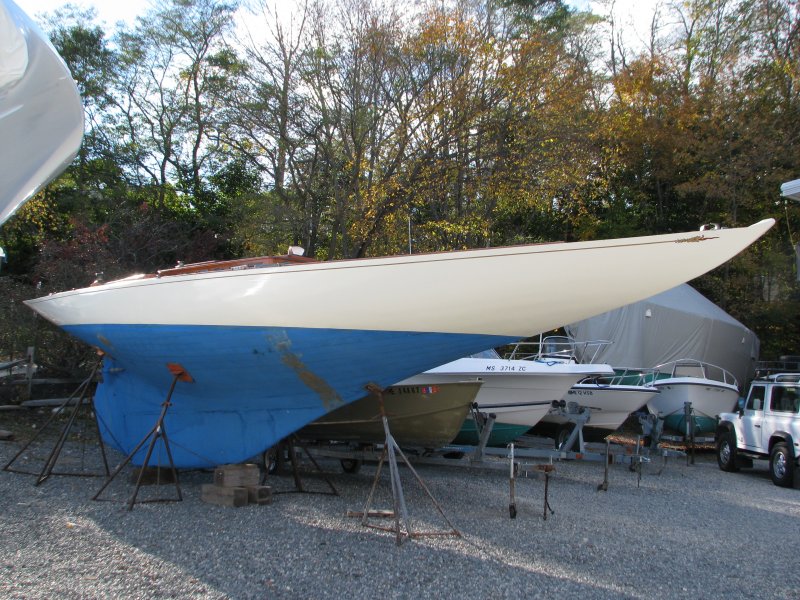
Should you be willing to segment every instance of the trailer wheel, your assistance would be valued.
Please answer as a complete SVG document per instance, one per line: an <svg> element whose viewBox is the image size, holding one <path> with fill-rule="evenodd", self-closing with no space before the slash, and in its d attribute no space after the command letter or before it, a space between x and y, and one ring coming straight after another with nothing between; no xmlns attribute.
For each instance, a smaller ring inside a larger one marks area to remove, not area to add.
<svg viewBox="0 0 800 600"><path fill-rule="evenodd" d="M341 459L340 462L343 472L351 474L355 474L359 472L363 461L356 459Z"/></svg>
<svg viewBox="0 0 800 600"><path fill-rule="evenodd" d="M554 446L556 450L561 450L563 445L567 442L575 426L573 423L568 423L561 426L558 431L556 435L555 442Z"/></svg>
<svg viewBox="0 0 800 600"><path fill-rule="evenodd" d="M263 462L265 470L268 475L273 475L277 472L278 468L278 455L276 447L272 447L263 452Z"/></svg>

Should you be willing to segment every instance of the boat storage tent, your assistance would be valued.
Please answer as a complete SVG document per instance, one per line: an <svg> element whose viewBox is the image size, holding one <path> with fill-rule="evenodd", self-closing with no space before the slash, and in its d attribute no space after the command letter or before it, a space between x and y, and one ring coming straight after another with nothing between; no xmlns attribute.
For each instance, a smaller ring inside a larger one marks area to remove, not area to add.
<svg viewBox="0 0 800 600"><path fill-rule="evenodd" d="M759 340L753 332L686 283L665 292L582 321L565 326L567 334L577 341L608 340L614 342L602 348L595 360L617 367L652 367L675 360L689 358L703 361L725 368L733 374L742 388L752 379L759 352Z"/></svg>

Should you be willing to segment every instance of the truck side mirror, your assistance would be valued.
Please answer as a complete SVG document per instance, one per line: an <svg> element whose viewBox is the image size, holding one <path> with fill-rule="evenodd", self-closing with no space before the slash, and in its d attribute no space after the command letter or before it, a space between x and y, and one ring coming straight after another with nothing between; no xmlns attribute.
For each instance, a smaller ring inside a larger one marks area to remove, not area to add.
<svg viewBox="0 0 800 600"><path fill-rule="evenodd" d="M737 411L740 417L744 416L745 399L743 398L739 398L737 402Z"/></svg>

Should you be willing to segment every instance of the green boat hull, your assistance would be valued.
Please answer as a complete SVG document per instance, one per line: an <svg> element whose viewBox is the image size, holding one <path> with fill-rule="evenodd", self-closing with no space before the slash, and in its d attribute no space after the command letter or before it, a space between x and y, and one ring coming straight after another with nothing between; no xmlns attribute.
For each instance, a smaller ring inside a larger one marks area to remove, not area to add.
<svg viewBox="0 0 800 600"><path fill-rule="evenodd" d="M705 416L696 415L692 417L694 424L695 435L713 433L716 431L717 423L717 419ZM670 430L676 431L686 436L687 427L687 423L685 415L681 414L667 416L664 420L664 428Z"/></svg>
<svg viewBox="0 0 800 600"><path fill-rule="evenodd" d="M530 429L530 425L523 425L494 422L487 445L493 447L504 447L526 433ZM453 442L456 445L478 445L479 441L479 433L476 427L475 421L468 417L464 422L458 434Z"/></svg>

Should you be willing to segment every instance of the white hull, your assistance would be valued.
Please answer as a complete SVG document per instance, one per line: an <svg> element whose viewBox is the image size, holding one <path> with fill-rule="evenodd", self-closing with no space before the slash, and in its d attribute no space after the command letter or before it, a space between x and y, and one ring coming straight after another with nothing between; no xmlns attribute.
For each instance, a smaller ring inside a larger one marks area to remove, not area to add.
<svg viewBox="0 0 800 600"><path fill-rule="evenodd" d="M79 149L83 136L83 109L76 85L65 64L33 22L9 0L0 0L0 225L4 222L28 199L69 165Z"/></svg>
<svg viewBox="0 0 800 600"><path fill-rule="evenodd" d="M654 385L661 392L647 403L647 407L651 413L665 417L684 414L684 404L690 401L695 414L713 419L721 413L733 411L739 397L738 387L718 381L693 377L681 377L677 378L657 380Z"/></svg>
<svg viewBox="0 0 800 600"><path fill-rule="evenodd" d="M496 415L497 422L508 424L534 426L545 416L552 406L552 402L561 399L571 386L588 375L614 373L608 365L582 365L521 360L473 358L463 358L402 381L397 385L432 385L462 381L483 381L475 401L479 411Z"/></svg>
<svg viewBox="0 0 800 600"><path fill-rule="evenodd" d="M775 222L770 218L750 227L591 242L562 243L307 264L151 278L140 276L27 301L28 306L59 326L88 326L106 324L144 325L149 324L170 325L257 326L477 334L526 337L644 298L700 275L728 260L764 234ZM638 275L620 286L608 279L609 266ZM556 301L541 290L574 289L577 282L586 293L566 293ZM482 300L487 290L504 299L502 305L488 308Z"/></svg>
<svg viewBox="0 0 800 600"><path fill-rule="evenodd" d="M642 408L660 392L651 386L604 385L599 384L575 384L564 397L564 401L577 403L590 409L590 419L586 425L590 427L611 430L615 430L620 427L630 414ZM542 422L561 424L567 423L567 419L555 413L549 413Z"/></svg>

